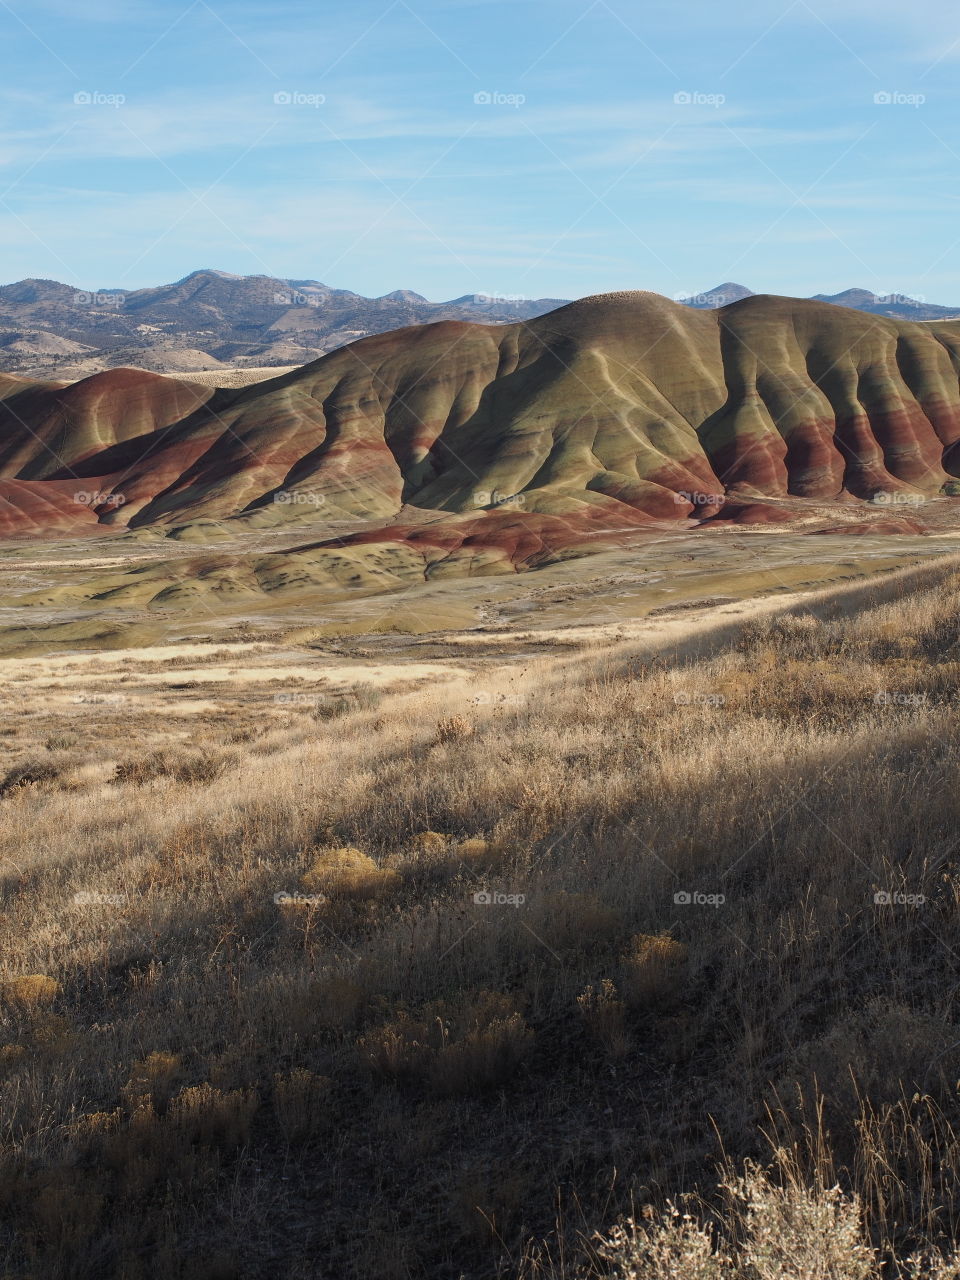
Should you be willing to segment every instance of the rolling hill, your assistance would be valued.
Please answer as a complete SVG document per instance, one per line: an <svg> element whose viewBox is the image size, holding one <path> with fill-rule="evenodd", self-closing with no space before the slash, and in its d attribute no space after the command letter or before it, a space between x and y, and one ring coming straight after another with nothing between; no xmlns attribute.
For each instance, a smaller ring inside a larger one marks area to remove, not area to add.
<svg viewBox="0 0 960 1280"><path fill-rule="evenodd" d="M803 519L812 507L856 511L873 529L915 529L920 504L960 490L960 323L911 324L811 301L754 295L720 310L696 311L645 292L587 298L529 322L496 326L446 322L371 336L279 378L236 390L217 390L137 370L112 370L70 385L6 377L0 386L0 533L14 537L150 527L201 544L239 530L288 528L301 544L247 565L240 574L250 583L287 583L307 566L314 579L366 586L433 576L515 571L646 528L772 523Z"/></svg>

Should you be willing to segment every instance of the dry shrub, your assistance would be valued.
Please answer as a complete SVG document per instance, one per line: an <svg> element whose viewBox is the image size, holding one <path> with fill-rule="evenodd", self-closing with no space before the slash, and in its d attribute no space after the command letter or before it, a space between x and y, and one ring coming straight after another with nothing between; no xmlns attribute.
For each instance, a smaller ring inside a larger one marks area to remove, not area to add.
<svg viewBox="0 0 960 1280"><path fill-rule="evenodd" d="M622 935L624 928L624 918L620 911L606 904L593 894L563 891L539 897L534 902L535 918L534 931L553 951L590 953L612 947ZM531 935L530 945L541 945L537 938Z"/></svg>
<svg viewBox="0 0 960 1280"><path fill-rule="evenodd" d="M313 866L302 876L301 883L304 890L311 894L321 893L331 898L355 901L368 901L381 898L396 889L400 883L400 876L393 870L379 867L372 858L352 846L321 851L317 854Z"/></svg>
<svg viewBox="0 0 960 1280"><path fill-rule="evenodd" d="M451 837L428 830L417 834L412 838L411 843L413 850L423 855L441 855L446 849Z"/></svg>
<svg viewBox="0 0 960 1280"><path fill-rule="evenodd" d="M664 1214L641 1225L629 1219L601 1242L600 1251L616 1280L881 1280L876 1251L864 1241L861 1208L856 1198L844 1195L839 1188L806 1187L788 1178L780 1186L760 1170L748 1166L744 1175L727 1185L728 1207L721 1220L719 1233L671 1203Z"/></svg>
<svg viewBox="0 0 960 1280"><path fill-rule="evenodd" d="M357 685L338 696L331 696L318 699L315 707L311 713L312 718L322 722L337 719L357 712L377 710L383 700L383 693L369 685Z"/></svg>
<svg viewBox="0 0 960 1280"><path fill-rule="evenodd" d="M0 995L6 1005L16 1012L29 1014L48 1007L52 1004L59 994L59 983L48 975L32 974L5 980L0 985Z"/></svg>
<svg viewBox="0 0 960 1280"><path fill-rule="evenodd" d="M633 1218L616 1226L607 1237L600 1240L598 1252L609 1268L607 1274L614 1280L734 1280L729 1255L715 1252L713 1234L710 1228L681 1212L671 1203L667 1210L655 1224L638 1224Z"/></svg>
<svg viewBox="0 0 960 1280"><path fill-rule="evenodd" d="M440 1096L475 1093L500 1086L513 1074L532 1050L533 1037L511 997L497 992L480 991L465 995L453 1003L442 999L428 1003L416 1017L405 1011L386 1024L366 1034L359 1043L362 1057L377 1076L396 1082L427 1081Z"/></svg>
<svg viewBox="0 0 960 1280"><path fill-rule="evenodd" d="M366 990L360 983L339 975L329 975L312 984L311 997L314 1005L316 1020L321 1027L341 1033L350 1032L358 1025L367 997Z"/></svg>
<svg viewBox="0 0 960 1280"><path fill-rule="evenodd" d="M53 1058L59 1057L72 1051L76 1045L76 1034L66 1017L47 1011L31 1014L31 1020L29 1036L31 1053Z"/></svg>
<svg viewBox="0 0 960 1280"><path fill-rule="evenodd" d="M11 768L0 782L0 796L4 796L30 786L39 786L45 784L52 784L63 776L63 766L51 760L34 759L24 761Z"/></svg>
<svg viewBox="0 0 960 1280"><path fill-rule="evenodd" d="M258 1106L258 1099L255 1091L238 1089L224 1092L207 1083L184 1090L170 1104L168 1120L186 1140L201 1145L229 1150L243 1144L248 1138L253 1118Z"/></svg>
<svg viewBox="0 0 960 1280"><path fill-rule="evenodd" d="M633 937L627 952L622 959L620 989L627 1004L634 1012L658 1008L676 1001L682 993L686 976L688 952L686 946L666 934L657 936L638 934Z"/></svg>
<svg viewBox="0 0 960 1280"><path fill-rule="evenodd" d="M332 1084L331 1079L302 1068L297 1068L285 1075L277 1074L274 1079L273 1102L274 1114L287 1142L300 1142L316 1134L328 1120L328 1113L325 1106Z"/></svg>
<svg viewBox="0 0 960 1280"><path fill-rule="evenodd" d="M141 757L131 758L117 763L113 779L116 784L131 784L141 786L160 777L169 776L172 772L172 755L167 750L157 749Z"/></svg>
<svg viewBox="0 0 960 1280"><path fill-rule="evenodd" d="M459 715L455 715L438 720L434 745L441 745L453 742L461 741L474 734L474 727L471 722Z"/></svg>
<svg viewBox="0 0 960 1280"><path fill-rule="evenodd" d="M474 837L461 842L452 850L452 857L473 871L492 871L502 864L505 857L505 850L501 845L481 837Z"/></svg>
<svg viewBox="0 0 960 1280"><path fill-rule="evenodd" d="M133 1110L148 1100L158 1115L165 1112L175 1090L175 1086L181 1070L181 1061L179 1055L156 1050L141 1061L134 1064L123 1094L129 1108Z"/></svg>
<svg viewBox="0 0 960 1280"><path fill-rule="evenodd" d="M121 1109L110 1112L99 1112L84 1114L71 1122L65 1128L65 1134L81 1156L88 1156L100 1150L106 1137L117 1132L120 1125L122 1114Z"/></svg>
<svg viewBox="0 0 960 1280"><path fill-rule="evenodd" d="M49 1182L36 1190L29 1200L29 1213L39 1241L43 1242L44 1248L63 1258L79 1256L99 1228L104 1208L104 1197L91 1187L78 1182L70 1172L48 1174Z"/></svg>
<svg viewBox="0 0 960 1280"><path fill-rule="evenodd" d="M185 785L208 783L220 777L228 767L237 763L240 757L237 751L212 748L201 748L185 751L160 748L143 756L118 762L112 781L117 784L130 784L142 786L161 777L169 777Z"/></svg>
<svg viewBox="0 0 960 1280"><path fill-rule="evenodd" d="M614 1059L622 1058L629 1049L629 1038L626 1028L626 1005L619 997L614 983L609 979L603 979L598 989L590 984L576 1000L581 1018L591 1035L597 1039L607 1054Z"/></svg>
<svg viewBox="0 0 960 1280"><path fill-rule="evenodd" d="M379 1078L393 1082L403 1082L422 1075L442 1039L442 1027L436 1023L432 1025L412 1017L407 1011L401 1011L394 1019L364 1035L358 1042L362 1062Z"/></svg>
<svg viewBox="0 0 960 1280"><path fill-rule="evenodd" d="M28 1059L28 1050L25 1045L18 1043L11 1043L0 1046L0 1074L16 1069Z"/></svg>
<svg viewBox="0 0 960 1280"><path fill-rule="evenodd" d="M445 1045L433 1062L429 1080L440 1095L459 1095L476 1093L499 1087L512 1077L532 1051L534 1036L519 1013L515 1012L506 1017L496 1018L484 1026L473 1028L460 1039Z"/></svg>

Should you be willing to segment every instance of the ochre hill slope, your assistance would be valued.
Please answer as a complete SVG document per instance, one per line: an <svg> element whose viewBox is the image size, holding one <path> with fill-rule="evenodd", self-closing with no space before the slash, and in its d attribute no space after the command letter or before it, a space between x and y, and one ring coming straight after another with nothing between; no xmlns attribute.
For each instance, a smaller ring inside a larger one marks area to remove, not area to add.
<svg viewBox="0 0 960 1280"><path fill-rule="evenodd" d="M647 292L590 297L528 322L493 326L448 321L369 337L275 380L221 391L134 370L113 370L71 385L0 378L0 532L29 534L112 525L181 527L202 520L237 520L241 526L304 525L313 546L323 545L325 522L356 522L348 540L356 548L380 541L430 542L482 564L486 548L517 565L520 545L568 546L596 533L667 521L789 519L794 497L829 501L949 493L960 459L960 322L909 323L811 301L755 295L714 311L696 311Z"/></svg>

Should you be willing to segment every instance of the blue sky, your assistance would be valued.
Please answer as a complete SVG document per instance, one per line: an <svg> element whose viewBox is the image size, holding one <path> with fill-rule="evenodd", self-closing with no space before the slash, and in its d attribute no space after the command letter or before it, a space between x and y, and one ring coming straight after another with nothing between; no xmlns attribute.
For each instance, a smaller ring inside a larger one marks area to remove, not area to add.
<svg viewBox="0 0 960 1280"><path fill-rule="evenodd" d="M711 0L388 0L158 3L142 0L0 0L6 72L0 92L0 281L49 276L84 288L137 287L174 280L199 267L317 280L375 296L403 286L437 299L478 292L534 297L573 297L615 289L646 287L675 297L734 279L760 291L803 295L855 285L960 305L960 131L957 126L960 12L940 0L742 0L730 7Z"/></svg>

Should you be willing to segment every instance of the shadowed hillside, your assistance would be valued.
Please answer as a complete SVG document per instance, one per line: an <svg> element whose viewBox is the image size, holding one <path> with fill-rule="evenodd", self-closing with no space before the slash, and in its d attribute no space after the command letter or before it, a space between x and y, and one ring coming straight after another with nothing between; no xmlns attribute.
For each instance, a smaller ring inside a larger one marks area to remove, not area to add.
<svg viewBox="0 0 960 1280"><path fill-rule="evenodd" d="M264 642L20 660L0 689L7 732L0 747L0 1272L10 1280L509 1280L812 1280L955 1280L956 1271L898 1268L915 1248L949 1252L960 1233L960 1022L955 995L960 942L957 767L959 578L956 559L693 633L543 658L508 641L496 667L461 648L449 670L379 652L326 664L305 644L280 653ZM715 1238L690 1224L679 1237L616 1231L616 1221L691 1191L729 1222L717 1170L771 1158L779 1193L752 1176L753 1227L733 1231L741 1254L758 1234L772 1235L757 1267L732 1270L711 1259ZM608 1236L616 1268L603 1260L596 1230Z"/></svg>

